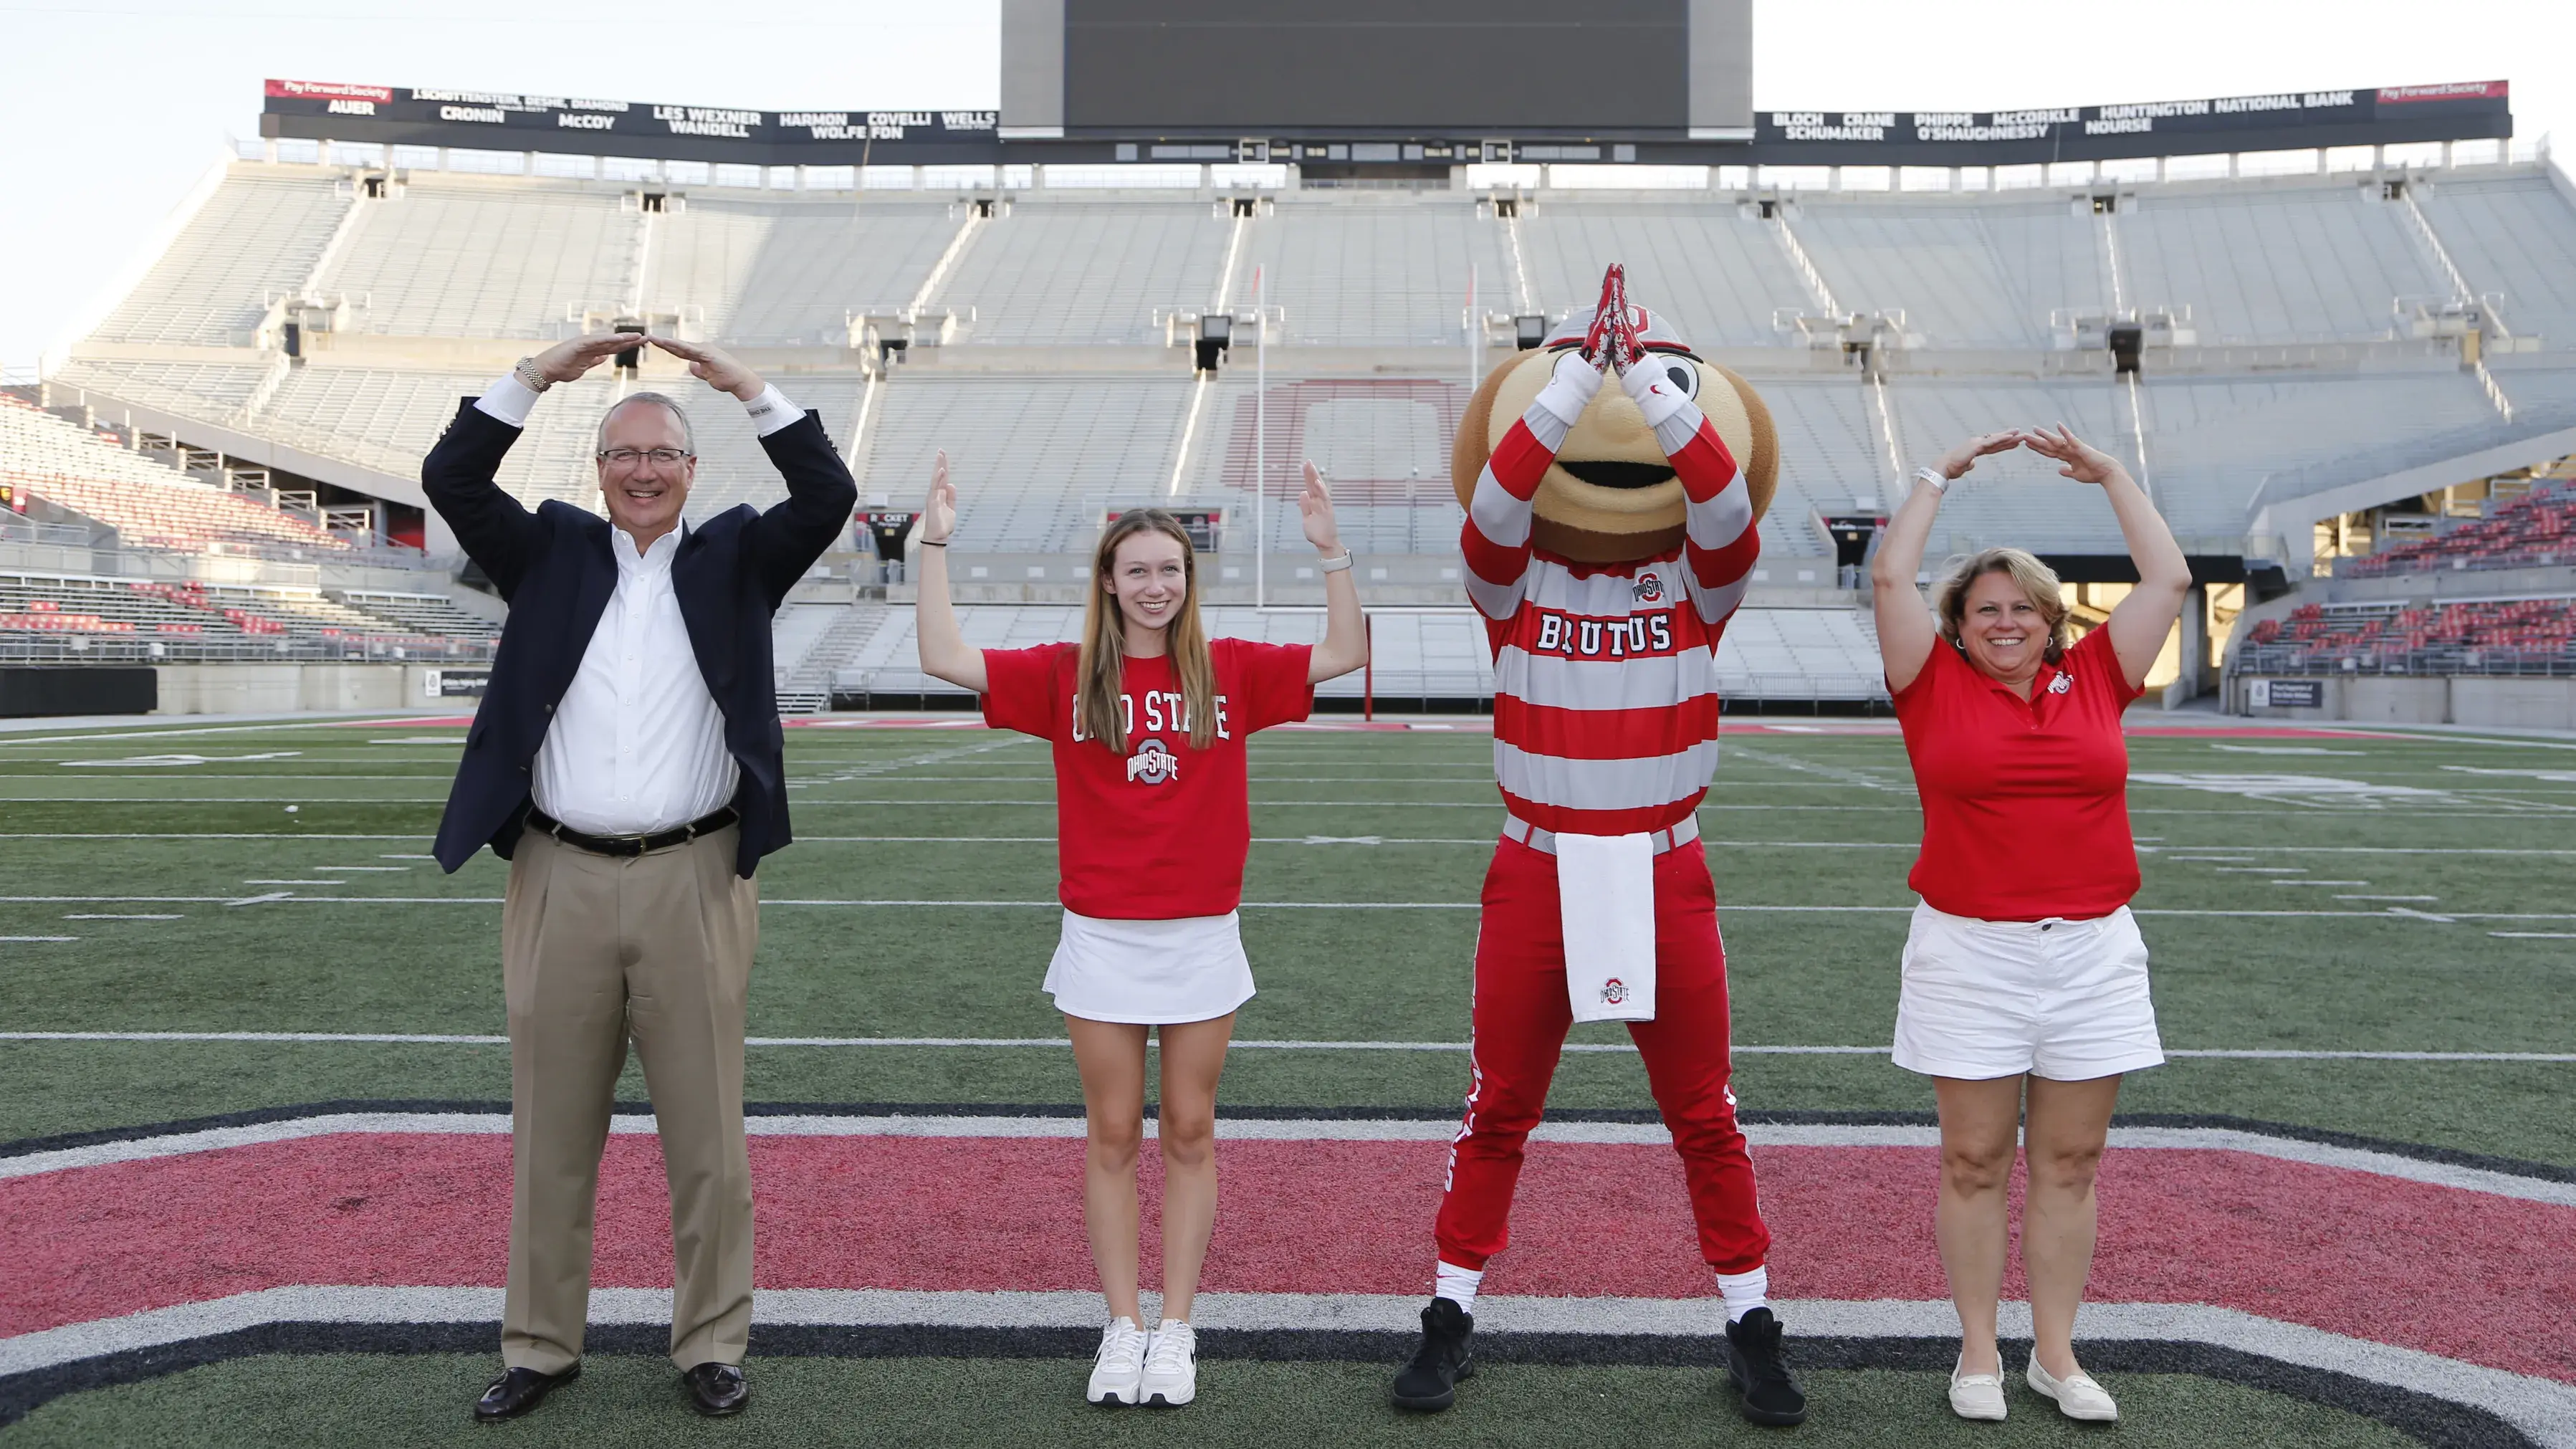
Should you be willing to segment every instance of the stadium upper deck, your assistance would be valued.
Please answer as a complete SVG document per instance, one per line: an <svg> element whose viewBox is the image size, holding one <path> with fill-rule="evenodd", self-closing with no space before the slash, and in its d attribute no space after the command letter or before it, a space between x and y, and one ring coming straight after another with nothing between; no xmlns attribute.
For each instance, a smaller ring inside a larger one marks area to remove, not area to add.
<svg viewBox="0 0 2576 1449"><path fill-rule="evenodd" d="M1513 315L1555 316L1588 300L1605 261L1625 261L1635 294L1763 388L1782 424L1785 476L1764 542L1780 558L1824 555L1820 516L1875 510L1904 466L1974 428L2061 418L2131 456L2195 554L2305 559L2308 519L2429 487L2420 470L2525 463L2576 444L2576 194L2546 162L2187 181L2098 180L1985 192L1296 188L1209 185L1205 168L1141 168L1187 184L1157 190L1026 186L824 192L235 161L125 297L48 372L51 384L256 461L267 447L327 481L416 501L415 465L456 403L537 342L629 317L744 350L849 443L865 493L908 498L932 448L947 446L983 491L963 543L992 552L1055 552L1089 535L1105 508L1175 495L1230 506L1228 548L1250 546L1256 273L1271 320L1267 425L1274 489L1310 454L1348 485L1364 550L1445 553L1455 528L1445 458L1478 347L1509 348ZM2117 552L2110 518L2034 478L1979 487L1944 514L1953 548L2004 535L2065 555ZM543 413L504 480L527 497L583 495L588 422L623 382L594 381ZM776 488L736 417L703 409L705 506L769 498ZM1189 347L1203 314L1232 314L1238 346L1214 380L1194 381ZM2144 361L2134 380L2116 371L2107 323L2139 320ZM1284 501L1269 520L1272 539L1296 537Z"/></svg>

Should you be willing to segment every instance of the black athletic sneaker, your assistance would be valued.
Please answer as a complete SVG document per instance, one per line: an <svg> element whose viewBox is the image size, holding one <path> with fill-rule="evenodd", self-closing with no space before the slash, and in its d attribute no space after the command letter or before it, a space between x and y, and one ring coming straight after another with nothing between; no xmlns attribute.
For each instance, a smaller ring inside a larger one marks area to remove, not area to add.
<svg viewBox="0 0 2576 1449"><path fill-rule="evenodd" d="M1726 1326L1728 1377L1740 1396L1744 1417L1758 1425L1793 1426L1802 1423L1807 1413L1807 1400L1791 1375L1781 1346L1782 1328L1768 1307L1758 1307Z"/></svg>
<svg viewBox="0 0 2576 1449"><path fill-rule="evenodd" d="M1392 1402L1399 1408L1422 1411L1446 1410L1454 1401L1454 1385L1474 1375L1469 1343L1474 1319L1448 1298L1434 1298L1421 1314L1424 1336L1418 1353L1393 1381Z"/></svg>

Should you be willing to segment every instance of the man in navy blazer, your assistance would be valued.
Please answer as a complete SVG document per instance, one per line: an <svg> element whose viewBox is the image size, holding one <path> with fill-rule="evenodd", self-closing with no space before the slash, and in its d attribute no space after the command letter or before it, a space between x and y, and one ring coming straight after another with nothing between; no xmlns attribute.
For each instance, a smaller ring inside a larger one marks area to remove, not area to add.
<svg viewBox="0 0 2576 1449"><path fill-rule="evenodd" d="M794 584L841 533L856 500L855 484L816 420L724 352L668 337L607 334L566 341L525 360L459 413L422 465L426 495L511 608L437 837L436 858L453 872L486 843L511 863L503 914L503 972L513 1067L514 1191L500 1374L475 1405L478 1419L514 1417L578 1374L586 1322L598 1167L630 1039L644 1066L669 1180L675 1255L670 1355L700 1413L740 1412L752 1287L751 1190L742 1112L743 1015L757 931L757 863L791 840L771 657L772 617ZM542 393L639 344L683 358L694 376L741 401L790 497L763 513L744 505L692 526L681 519L698 460L684 407L658 392L627 393L599 414L594 454L606 519L557 500L529 510L494 481Z"/></svg>

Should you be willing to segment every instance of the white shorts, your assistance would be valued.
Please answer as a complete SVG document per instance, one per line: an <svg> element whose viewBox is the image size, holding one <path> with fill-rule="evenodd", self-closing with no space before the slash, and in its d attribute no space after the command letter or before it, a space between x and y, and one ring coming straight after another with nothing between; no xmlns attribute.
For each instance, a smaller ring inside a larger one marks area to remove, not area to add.
<svg viewBox="0 0 2576 1449"><path fill-rule="evenodd" d="M1238 912L1223 916L1148 920L1091 918L1066 910L1059 942L1042 987L1064 1014L1089 1020L1137 1024L1187 1023L1226 1016L1254 994L1253 980L1240 937Z"/></svg>
<svg viewBox="0 0 2576 1449"><path fill-rule="evenodd" d="M2128 907L2094 919L1999 922L1951 915L1918 903L1905 947L1893 1055L1895 1065L1921 1074L1962 1079L1992 1079L2028 1073L2059 1082L2087 1080L2159 1065L2164 1059L2150 996L2147 951Z"/></svg>

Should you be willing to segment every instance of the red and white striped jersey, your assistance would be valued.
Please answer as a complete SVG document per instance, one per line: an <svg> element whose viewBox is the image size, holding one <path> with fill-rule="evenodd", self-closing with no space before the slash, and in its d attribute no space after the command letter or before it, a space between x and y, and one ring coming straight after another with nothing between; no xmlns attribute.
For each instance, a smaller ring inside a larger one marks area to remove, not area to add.
<svg viewBox="0 0 2576 1449"><path fill-rule="evenodd" d="M1656 430L1686 494L1686 541L1679 551L1632 564L1584 565L1539 553L1530 544L1533 495L1571 425L1549 408L1553 383L1496 446L1476 486L1462 536L1471 600L1485 617L1495 660L1495 761L1500 789L1512 814L1547 831L1614 836L1667 828L1691 816L1714 774L1719 721L1713 657L1725 625L1746 590L1759 547L1747 491L1724 441L1695 404L1685 405ZM1583 400L1553 398L1579 415Z"/></svg>

